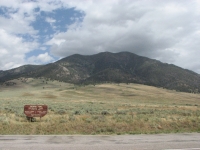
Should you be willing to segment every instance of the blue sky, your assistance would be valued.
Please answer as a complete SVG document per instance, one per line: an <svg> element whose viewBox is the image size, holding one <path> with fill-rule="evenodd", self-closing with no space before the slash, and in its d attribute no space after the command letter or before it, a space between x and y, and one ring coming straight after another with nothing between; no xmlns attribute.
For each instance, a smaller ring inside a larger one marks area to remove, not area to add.
<svg viewBox="0 0 200 150"><path fill-rule="evenodd" d="M170 0L166 1L154 0L102 0L24 0L7 0L0 2L0 70L5 70L28 64L45 64L53 62L73 54L77 54L90 55L105 51L114 52L128 51L143 56L159 60L166 63L174 64L183 68L192 70L200 74L200 62L199 58L200 54L200 2L199 0L186 0L176 1Z"/></svg>
<svg viewBox="0 0 200 150"><path fill-rule="evenodd" d="M68 31L67 30L67 26L72 24L76 21L71 18L77 17L80 17L84 15L78 11L74 10L74 8L70 8L68 9L64 8L60 8L50 12L41 11L38 9L36 9L36 12L38 12L38 14L35 21L31 23L31 25L34 29L38 31L38 43L40 43L42 47L39 48L26 54L27 59L28 58L34 55L38 55L41 53L41 49L45 50L48 52L49 52L50 46L43 44L52 38L54 34L64 32ZM58 59L56 56L52 56L55 60ZM24 38L27 39L27 37Z"/></svg>

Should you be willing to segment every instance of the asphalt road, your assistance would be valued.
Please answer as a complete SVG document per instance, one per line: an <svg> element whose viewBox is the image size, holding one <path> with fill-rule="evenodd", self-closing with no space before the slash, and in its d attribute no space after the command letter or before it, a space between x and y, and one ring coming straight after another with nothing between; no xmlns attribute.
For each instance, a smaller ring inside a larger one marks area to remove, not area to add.
<svg viewBox="0 0 200 150"><path fill-rule="evenodd" d="M200 150L200 133L186 133L184 134L167 134L145 135L114 135L108 136L96 135L92 136L92 135L87 136L83 135L73 135L67 136L59 135L43 136L31 135L25 136L23 135L15 136L0 135L0 150L24 150L22 149L31 150L173 150L178 149L185 150Z"/></svg>

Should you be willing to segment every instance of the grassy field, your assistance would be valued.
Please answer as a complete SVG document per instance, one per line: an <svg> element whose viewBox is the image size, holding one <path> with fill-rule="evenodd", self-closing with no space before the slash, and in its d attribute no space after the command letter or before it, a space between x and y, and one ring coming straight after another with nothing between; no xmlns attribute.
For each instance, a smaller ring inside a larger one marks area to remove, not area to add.
<svg viewBox="0 0 200 150"><path fill-rule="evenodd" d="M200 94L184 93L158 88L136 84L104 84L81 86L55 81L51 81L43 78L37 79L29 79L22 78L11 81L17 84L12 86L0 85L0 134L26 134L30 135L35 134L115 134L138 134L142 133L147 134L153 133L200 132ZM23 107L27 104L45 104L49 106L48 114L41 119L36 118L36 122L29 122L23 113Z"/></svg>

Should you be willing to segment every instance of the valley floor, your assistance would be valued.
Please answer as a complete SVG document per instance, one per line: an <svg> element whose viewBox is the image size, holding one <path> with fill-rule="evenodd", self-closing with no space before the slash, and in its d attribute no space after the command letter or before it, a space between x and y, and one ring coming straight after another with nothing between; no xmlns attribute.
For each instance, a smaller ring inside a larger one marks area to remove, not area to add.
<svg viewBox="0 0 200 150"><path fill-rule="evenodd" d="M41 78L39 79L28 78L30 79L19 78L21 79L11 81L17 84L10 86L0 86L0 134L24 134L33 135L37 134L41 135L58 134L138 134L143 133L147 134L154 133L200 132L200 94L185 93L179 92L137 84L114 84L109 83L93 85L83 85L79 86L75 85ZM23 113L23 109L25 104L44 104L48 105L48 114L40 119L36 117L36 122L29 122Z"/></svg>

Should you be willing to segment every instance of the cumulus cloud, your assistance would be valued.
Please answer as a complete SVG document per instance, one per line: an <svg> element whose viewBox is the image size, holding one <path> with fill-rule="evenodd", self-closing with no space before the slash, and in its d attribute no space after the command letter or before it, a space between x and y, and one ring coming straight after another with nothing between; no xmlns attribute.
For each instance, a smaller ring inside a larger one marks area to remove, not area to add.
<svg viewBox="0 0 200 150"><path fill-rule="evenodd" d="M77 0L45 0L29 1L20 0L16 1L10 0L0 1L0 7L3 12L0 16L0 60L1 69L9 69L21 64L32 63L46 63L53 60L54 55L61 58L77 53L87 55L106 51L113 52L129 51L137 54L180 66L200 73L199 67L200 63L198 56L200 55L199 49L200 45L199 38L200 40L200 2L197 0L186 1L188 0L177 1L171 0L164 1L152 0L100 0L91 0L87 1ZM44 43L39 43L40 35L38 30L34 29L32 23L37 20L37 16L42 12L54 13L58 9L68 9L72 8L81 13L83 15L75 15L70 17L72 24L66 24L66 31L56 30L58 21L53 17L46 17L45 21L49 23L53 29L54 33L45 37ZM42 51L40 54L31 56L28 59L26 54L39 49ZM47 50L50 46L50 52Z"/></svg>
<svg viewBox="0 0 200 150"><path fill-rule="evenodd" d="M76 22L70 26L66 32L56 33L51 40L46 43L51 45L51 54L63 57L76 53L83 54L92 54L105 51L115 52L126 51L132 52L144 56L156 59L169 63L173 63L182 67L195 70L193 71L200 71L194 68L200 65L197 57L195 56L200 55L199 47L200 45L199 41L200 37L200 21L199 2L194 0L192 1L156 1L152 0L148 1L135 0L135 1L130 0L124 1L120 0L110 1L100 1L90 0L92 1L85 2L84 5L80 1L66 2L66 5L76 8L84 13L84 18L82 22ZM193 59L197 61L192 65L189 60L193 60Z"/></svg>
<svg viewBox="0 0 200 150"><path fill-rule="evenodd" d="M51 57L47 52L43 54L39 54L38 56L32 56L28 58L28 61L31 65L32 63L37 64L42 64L47 63L54 60L53 57Z"/></svg>
<svg viewBox="0 0 200 150"><path fill-rule="evenodd" d="M46 11L50 12L56 9L61 7L60 3L55 1L51 2L47 2L46 0L42 0L38 2L32 1L26 1L20 0L16 1L10 0L0 1L0 57L0 70L5 70L13 68L29 63L29 59L34 64L41 62L45 63L53 59L47 53L39 55L35 57L35 61L31 58L26 58L26 54L32 51L40 49L43 50L45 49L38 40L39 36L37 30L33 28L32 24L36 19L39 12L35 10L39 8L39 11ZM47 21L54 21L47 17Z"/></svg>
<svg viewBox="0 0 200 150"><path fill-rule="evenodd" d="M26 42L22 40L24 39L17 36L7 33L5 30L1 29L0 29L0 59L1 69L8 69L20 66L24 64L24 61L25 53L29 52L30 50L35 48L37 47L37 43L33 42Z"/></svg>

